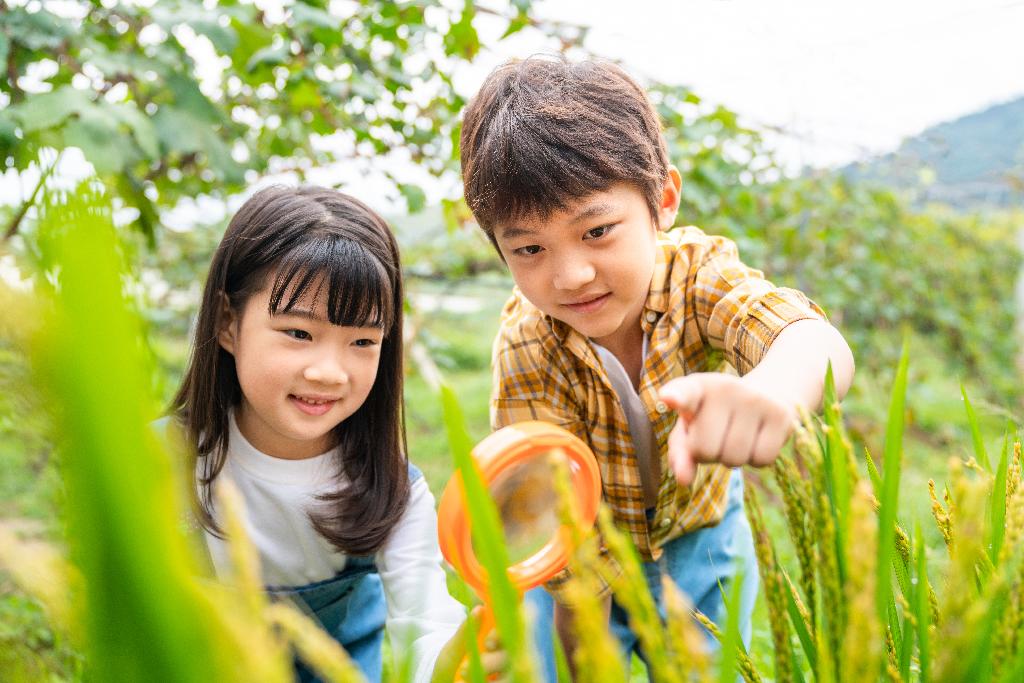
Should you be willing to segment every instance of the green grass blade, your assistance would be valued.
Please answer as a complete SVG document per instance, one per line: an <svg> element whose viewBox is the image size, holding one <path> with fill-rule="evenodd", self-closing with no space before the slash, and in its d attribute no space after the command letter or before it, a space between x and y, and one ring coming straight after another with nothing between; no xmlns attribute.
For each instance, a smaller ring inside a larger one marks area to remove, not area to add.
<svg viewBox="0 0 1024 683"><path fill-rule="evenodd" d="M789 577L785 575L788 590L784 591L787 599L787 611L804 653L810 665L812 672L817 671L817 651L814 640L797 602L796 589Z"/></svg>
<svg viewBox="0 0 1024 683"><path fill-rule="evenodd" d="M843 431L842 420L839 410L831 363L826 368L823 396L823 409L825 432L823 455L828 479L830 497L835 521L837 551L836 556L840 577L846 577L845 556L844 550L848 533L852 484L848 467L849 457L842 436Z"/></svg>
<svg viewBox="0 0 1024 683"><path fill-rule="evenodd" d="M927 573L927 567L926 550L920 525L916 524L915 529L912 555L915 560L915 578L913 599L911 603L917 627L918 656L920 672L920 683L927 683L929 679L930 668L930 646L929 625L931 617L931 608L929 602L929 585Z"/></svg>
<svg viewBox="0 0 1024 683"><path fill-rule="evenodd" d="M915 631L913 621L908 618L903 618L903 630L900 638L898 654L897 660L902 681L910 681L910 677L911 665Z"/></svg>
<svg viewBox="0 0 1024 683"><path fill-rule="evenodd" d="M503 529L499 514L471 455L471 442L467 432L462 411L454 392L445 384L440 389L445 424L450 447L457 470L461 476L466 496L474 549L480 562L488 573L490 601L495 613L497 628L513 669L513 677L520 678L526 675L521 663L533 661L525 654L525 629L520 606L520 597L507 572L509 564Z"/></svg>
<svg viewBox="0 0 1024 683"><path fill-rule="evenodd" d="M149 391L149 376L138 320L131 314L123 296L123 269L109 204L90 189L46 207L39 227L53 240L46 247L59 266L59 286L53 290L53 316L33 349L33 368L56 414L72 557L86 579L84 621L89 679L99 681L201 682L206 681L285 681L291 670L283 654L259 639L259 625L247 622L228 627L226 615L215 608L210 593L197 579L200 567L179 529L185 507L177 494L173 465L149 426L159 410Z"/></svg>
<svg viewBox="0 0 1024 683"><path fill-rule="evenodd" d="M721 658L719 672L719 683L736 683L739 667L739 658L743 646L739 622L743 580L742 571L737 568L737 572L732 579L729 591L725 601L726 617L726 625L721 641Z"/></svg>
<svg viewBox="0 0 1024 683"><path fill-rule="evenodd" d="M865 447L865 460L869 477L874 495L880 500L882 488L882 480L870 452Z"/></svg>
<svg viewBox="0 0 1024 683"><path fill-rule="evenodd" d="M1014 429L1012 421L1008 421L1005 433L998 467L994 481L991 498L990 519L991 523L989 545L989 555L992 561L993 565L997 565L1005 534L1006 512L1006 485L1010 436Z"/></svg>
<svg viewBox="0 0 1024 683"><path fill-rule="evenodd" d="M902 445L909 356L907 340L904 340L891 396L884 449L882 480L882 495L880 500L876 594L876 604L879 619L884 623L888 622L889 607L892 599L891 569L895 538L895 528L901 468Z"/></svg>
<svg viewBox="0 0 1024 683"><path fill-rule="evenodd" d="M986 470L991 472L991 465L986 450L977 417L972 405L966 393L965 387L961 384L961 392L971 434L973 446L976 458L979 464Z"/></svg>

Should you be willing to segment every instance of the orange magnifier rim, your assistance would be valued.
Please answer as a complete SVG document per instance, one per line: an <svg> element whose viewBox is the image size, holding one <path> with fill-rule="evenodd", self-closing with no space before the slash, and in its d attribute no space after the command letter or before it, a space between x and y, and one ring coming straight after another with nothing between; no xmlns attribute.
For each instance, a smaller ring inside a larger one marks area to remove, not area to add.
<svg viewBox="0 0 1024 683"><path fill-rule="evenodd" d="M541 421L526 421L507 426L493 433L480 442L472 452L485 486L490 486L499 476L532 459L555 450L561 451L567 457L571 490L576 494L579 519L585 529L592 527L596 518L601 492L600 474L593 453L583 441L563 428ZM487 572L477 559L474 549L461 474L457 472L445 487L438 507L438 526L439 544L444 557L479 595L484 596L488 590ZM548 541L535 553L508 568L509 577L519 590L523 591L546 582L565 567L569 561L571 530L562 524Z"/></svg>

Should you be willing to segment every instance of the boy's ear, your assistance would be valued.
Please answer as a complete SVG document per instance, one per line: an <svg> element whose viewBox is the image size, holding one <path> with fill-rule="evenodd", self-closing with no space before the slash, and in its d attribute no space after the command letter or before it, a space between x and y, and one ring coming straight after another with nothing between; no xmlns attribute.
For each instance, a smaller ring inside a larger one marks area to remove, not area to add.
<svg viewBox="0 0 1024 683"><path fill-rule="evenodd" d="M663 187L661 201L658 210L658 229L665 230L671 228L675 221L681 198L681 176L676 166L670 165Z"/></svg>
<svg viewBox="0 0 1024 683"><path fill-rule="evenodd" d="M217 337L219 345L229 353L234 354L236 340L237 320L237 316L231 305L228 297L224 291L219 292L218 331Z"/></svg>

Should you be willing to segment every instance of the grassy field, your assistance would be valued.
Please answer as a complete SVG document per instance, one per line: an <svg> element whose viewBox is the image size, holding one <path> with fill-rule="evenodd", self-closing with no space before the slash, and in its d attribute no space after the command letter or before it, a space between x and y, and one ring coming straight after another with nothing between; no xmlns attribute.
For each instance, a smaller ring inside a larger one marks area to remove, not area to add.
<svg viewBox="0 0 1024 683"><path fill-rule="evenodd" d="M489 368L491 340L511 283L500 279L454 283L411 279L408 288L413 306L408 320L417 329L416 341L424 345L461 402L471 437L476 441L488 433ZM0 523L25 535L59 543L62 533L60 475L52 458L42 413L28 387L22 360L12 349L0 346ZM945 480L950 457L965 458L970 443L960 395L960 379L948 372L925 338L912 340L911 379L908 397L908 433L901 503L910 525L919 520L932 548L942 544L930 520L927 479ZM39 605L0 574L0 671L23 671L27 680L78 680L82 663L73 649L50 629ZM453 470L438 398L410 360L406 385L408 442L411 458L423 471L437 496ZM860 373L846 405L851 432L873 453L879 455L891 376ZM158 383L164 394L172 391L186 351L185 339L154 336L153 349L167 377ZM793 553L787 542L780 510L763 473L750 472L748 479L767 494L766 521L778 540L780 556L786 559ZM762 598L755 613L753 656L761 671L771 671L771 638ZM1007 413L976 400L990 452L996 452ZM634 680L646 680L640 665L634 663ZM982 393L976 383L968 383L969 394Z"/></svg>

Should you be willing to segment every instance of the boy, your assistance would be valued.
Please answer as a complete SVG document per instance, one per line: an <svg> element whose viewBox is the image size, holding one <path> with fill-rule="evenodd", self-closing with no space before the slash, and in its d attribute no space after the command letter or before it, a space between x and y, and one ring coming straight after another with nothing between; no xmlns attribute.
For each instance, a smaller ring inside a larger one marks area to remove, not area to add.
<svg viewBox="0 0 1024 683"><path fill-rule="evenodd" d="M777 288L740 262L734 244L691 227L670 232L679 206L681 175L669 163L659 120L643 90L620 69L609 63L532 58L495 69L465 112L460 142L465 196L479 224L510 268L516 287L503 312L494 348L493 429L530 418L565 426L591 446L600 464L604 499L645 560L644 569L660 610L661 576L667 573L714 622L724 617L721 593L740 564L744 583L741 620L747 645L758 577L751 536L742 507L741 465L767 466L777 457L793 428L798 406L817 409L829 360L841 397L852 381L853 361L848 345L815 305L796 290ZM570 609L559 600L565 574L529 595L542 620L550 613L567 653L574 651ZM606 612L627 656L638 645L622 611L605 589ZM549 680L555 680L549 628L538 628L536 635ZM711 372L718 350L741 376ZM602 573L612 584L619 570L605 553Z"/></svg>

